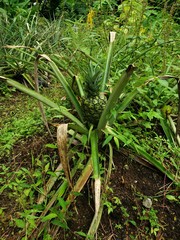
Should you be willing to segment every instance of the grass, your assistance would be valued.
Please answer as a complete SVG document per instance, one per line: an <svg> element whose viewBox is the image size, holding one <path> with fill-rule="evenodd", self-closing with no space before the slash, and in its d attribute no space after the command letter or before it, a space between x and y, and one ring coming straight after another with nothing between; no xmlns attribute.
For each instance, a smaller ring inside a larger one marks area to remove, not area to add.
<svg viewBox="0 0 180 240"><path fill-rule="evenodd" d="M10 92L8 96L1 98L3 99L3 103L1 107L1 114L2 116L0 122L1 126L0 133L0 157L6 156L6 157L10 156L10 152L12 151L13 145L21 139L25 139L32 136L36 134L43 134L45 130L40 112L38 106L37 101L32 99L30 97L19 92L16 93ZM49 96L53 99L57 101L57 103L63 105L67 106L70 104L66 101L60 99L64 97L64 93L61 86L55 85L56 87L51 86L49 90L45 89L42 90L45 95ZM49 121L53 121L54 114L50 108L45 108L46 114ZM61 118L63 116L57 115L57 118ZM14 101L14 105L12 105L12 101Z"/></svg>
<svg viewBox="0 0 180 240"><path fill-rule="evenodd" d="M43 130L42 129L42 123L40 115L37 108L36 109L36 105L35 101L31 101L28 97L21 94L21 100L18 95L17 102L15 103L16 107L15 109L11 102L12 102L12 98L7 99L9 100L4 100L4 105L6 106L5 109L2 105L2 112L1 125L2 127L0 133L0 140L1 146L0 144L1 155L9 155L10 151L11 151L13 146L18 140L34 135L34 134L39 132L40 134ZM14 97L13 96L13 100L15 100L16 101ZM34 109L33 111L29 109Z"/></svg>

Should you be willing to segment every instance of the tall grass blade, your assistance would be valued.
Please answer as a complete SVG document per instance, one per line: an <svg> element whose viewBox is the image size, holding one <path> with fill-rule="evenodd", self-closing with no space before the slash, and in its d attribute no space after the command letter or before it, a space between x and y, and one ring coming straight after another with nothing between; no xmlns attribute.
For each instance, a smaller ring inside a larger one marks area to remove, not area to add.
<svg viewBox="0 0 180 240"><path fill-rule="evenodd" d="M138 93L138 89L137 88L132 91L133 92L128 93L128 94L120 105L116 110L117 113L119 114L125 110L134 98ZM115 120L113 116L109 119L110 126L113 122L115 121L113 120Z"/></svg>
<svg viewBox="0 0 180 240"><path fill-rule="evenodd" d="M132 146L137 152L139 154L145 158L145 159L151 163L158 169L168 177L168 178L174 182L174 183L180 185L179 180L177 181L175 176L162 165L162 163L161 163L149 154L140 146L136 144L132 144Z"/></svg>
<svg viewBox="0 0 180 240"><path fill-rule="evenodd" d="M129 93L127 95L120 105L116 110L118 113L121 113L131 102L138 93L139 93L140 89L141 89L154 80L156 78L151 78L147 80L144 78L140 78L140 79L136 81L135 88L134 90L133 90Z"/></svg>
<svg viewBox="0 0 180 240"><path fill-rule="evenodd" d="M161 112L162 118L160 120L160 124L165 134L167 139L172 146L175 146L175 143L172 132L162 111Z"/></svg>
<svg viewBox="0 0 180 240"><path fill-rule="evenodd" d="M64 61L63 61L61 56L57 54L53 54L51 57L51 60L56 63L59 67L69 74L69 75L72 79L75 75L66 65ZM60 60L61 57L61 62Z"/></svg>
<svg viewBox="0 0 180 240"><path fill-rule="evenodd" d="M178 95L179 99L178 104L178 115L177 120L176 135L177 140L179 138L180 140L180 77L177 81L179 82L177 82L178 86Z"/></svg>
<svg viewBox="0 0 180 240"><path fill-rule="evenodd" d="M79 76L74 76L74 79L77 85L79 92L79 94L81 98L85 96L85 91L84 93L83 85L79 78L77 77Z"/></svg>
<svg viewBox="0 0 180 240"><path fill-rule="evenodd" d="M78 49L76 50L83 54L86 58L88 58L93 62L95 63L102 68L103 68L103 65L98 61L97 60L97 59L86 53L80 49Z"/></svg>
<svg viewBox="0 0 180 240"><path fill-rule="evenodd" d="M173 132L174 132L174 134L175 136L177 132L175 124L171 116L169 115L167 116L171 127ZM176 138L178 146L180 146L180 135L177 135Z"/></svg>
<svg viewBox="0 0 180 240"><path fill-rule="evenodd" d="M43 230L45 223L41 223L41 218L45 216L48 212L49 210L57 200L57 198L62 197L63 197L64 194L68 187L68 183L67 179L65 179L60 186L57 191L53 194L52 198L51 198L46 206L46 207L36 222L36 226L32 231L29 237L29 239L37 239L38 234ZM71 171L71 175L73 178L78 169L79 165L80 164L78 164L74 166L74 167ZM89 159L88 163L83 171L86 169L87 173L88 172L87 168L90 170L88 171L91 172L93 171L90 171L92 169L92 165L90 169L91 162L90 161ZM70 206L70 203L69 204ZM68 209L68 206L67 207Z"/></svg>
<svg viewBox="0 0 180 240"><path fill-rule="evenodd" d="M63 195L65 192L68 186L68 182L69 181L65 180L58 189L53 195L52 197L46 206L45 210L43 211L38 219L35 224L36 224L36 226L32 231L28 237L30 238L28 239L39 239L37 238L39 234L43 229L45 224L46 223L41 223L42 216L43 218L48 212L53 205L54 203L57 199L59 197L63 196Z"/></svg>

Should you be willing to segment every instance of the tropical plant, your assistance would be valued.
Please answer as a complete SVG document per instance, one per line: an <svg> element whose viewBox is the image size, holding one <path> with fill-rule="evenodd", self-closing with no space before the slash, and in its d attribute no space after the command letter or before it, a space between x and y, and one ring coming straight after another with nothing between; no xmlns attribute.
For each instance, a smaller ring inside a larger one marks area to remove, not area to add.
<svg viewBox="0 0 180 240"><path fill-rule="evenodd" d="M61 35L61 19L54 23L49 24L49 21L44 18L38 16L38 14L33 12L30 8L25 17L21 14L17 14L13 19L6 13L0 17L0 22L2 27L0 30L0 54L1 58L0 63L0 69L3 75L16 80L26 85L31 86L31 88L34 88L34 81L32 80L34 65L35 57L37 53L42 53L46 49L48 49L47 53L52 52L52 49L56 49L60 47L61 43L59 39ZM43 80L47 84L49 80L47 72L45 74L44 70L39 73L39 78ZM2 85L2 92L4 88L5 89L4 85L1 81L0 85ZM53 33L56 32L56 34ZM26 49L26 51L23 50Z"/></svg>
<svg viewBox="0 0 180 240"><path fill-rule="evenodd" d="M104 182L106 183L110 176L113 152L110 141L113 139L118 147L120 142L130 146L133 150L146 159L169 177L175 183L179 182L175 175L168 171L162 164L140 147L137 139L132 136L131 132L124 131L118 123L112 124L118 115L117 113L122 113L136 95L141 92L140 90L151 81L144 79L137 80L135 87L132 92L128 93L126 97L118 108L116 108L116 115L112 112L121 94L128 82L129 78L134 70L134 66L130 65L122 75L119 81L116 82L111 93L107 89L107 85L109 77L115 36L115 33L110 33L110 45L105 69L103 72L101 66L97 61L87 54L85 55L89 60L89 66L85 69L84 78L75 75L70 70L64 69L74 81L79 91L74 91L69 80L65 78L59 68L63 68L61 57L57 55L48 56L44 54L38 55L35 65L36 92L6 77L2 77L8 84L33 97L57 111L62 115L69 119L70 123L58 126L57 136L59 153L66 178L66 180L57 191L42 214L42 216L45 216L61 191L61 196L64 196L65 190L68 186L72 187L72 190L67 198L68 203L72 202L75 197L73 192L80 192L93 171L95 195L95 215L90 228L88 235L94 235L97 229L103 209L104 196L101 192L105 191L105 187L102 188L100 168L101 164L99 157L101 146L109 145L109 161L108 174ZM64 107L60 106L38 93L38 68L48 71L56 80L60 82L76 111L75 116ZM79 167L80 161L71 171L68 162L67 136L68 134L77 139L84 145L90 145L91 153L88 161L85 165L81 175L75 184L72 183L72 179ZM47 188L49 192L52 186ZM21 51L26 55L25 50ZM48 192L44 193L47 197ZM36 223L39 225L40 221ZM43 111L41 106L42 114Z"/></svg>
<svg viewBox="0 0 180 240"><path fill-rule="evenodd" d="M5 80L8 84L37 99L62 115L69 119L67 124L58 125L57 132L57 139L60 157L62 164L56 170L52 178L48 181L44 191L37 202L40 204L47 199L49 200L47 205L34 225L38 228L32 232L27 230L27 235L36 237L50 220L59 227L67 227L64 220L63 220L70 204L75 198L81 190L92 173L95 183L95 215L90 228L88 235L93 236L98 226L106 197L103 193L106 191L106 187L111 171L113 151L111 141L114 141L117 147L121 145L126 145L139 155L155 166L170 178L173 182L178 184L179 180L176 175L176 172L172 172L157 158L152 153L139 138L146 139L145 133L135 138L135 131L131 127L132 122L127 118L149 120L153 119L159 120L172 149L176 146L174 135L170 128L166 119L170 122L174 129L175 124L167 108L159 112L153 109L157 102L158 97L160 102L168 102L171 97L176 93L173 87L171 94L166 94L166 99L156 96L157 88L165 91L163 87L163 80L158 77L159 86L155 81L157 77L154 77L152 81L147 78L143 78L137 74L135 84L130 83L125 94L125 98L121 98L121 104L119 97L127 83L129 77L132 73L134 68L131 64L119 80L115 84L109 83L115 85L111 94L107 85L109 79L115 75L119 75L131 59L147 73L152 72L156 76L156 70L155 65L158 64L164 73L165 68L160 65L161 59L160 55L167 54L165 47L169 43L175 50L174 41L166 40L158 43L159 32L149 33L148 38L146 37L145 26L157 14L150 10L146 12L148 17L144 19L144 14L138 15L140 1L133 1L133 12L128 7L128 1L124 1L123 12L120 17L120 21L128 22L119 31L123 34L113 59L115 63L113 67L115 74L110 76L110 68L112 56L112 50L114 46L113 34L111 34L111 39L105 71L101 63L89 55L90 50L79 46L83 43L77 37L76 32L79 26L76 22L77 29L73 30L73 37L77 42L73 47L67 43L66 36L63 45L72 57L71 62L68 59L66 64L66 57L56 54L49 55L54 49L60 53L61 41L58 40L61 33L60 27L53 31L53 21L51 25L40 18L41 26L35 29L34 34L26 36L25 32L31 30L39 21L34 18L31 27L26 29L21 33L22 41L18 39L13 44L10 38L11 34L7 35L8 42L4 40L4 36L2 33L3 50L6 55L6 63L13 72L20 72L20 75L27 76L27 68L32 73L34 66L32 62L35 61L35 70L36 88L37 92L31 90L18 83L19 78L14 78L14 74L2 71L3 76L0 78ZM46 71L63 86L75 110L70 111L66 108L59 105L38 93L38 75L40 71ZM81 158L78 158L71 171L69 164L70 159L69 155L72 155L71 148L74 138L83 148L75 148ZM109 146L109 162L108 171L102 173L101 147ZM125 112L124 110L137 95L139 95L134 104L140 105L141 109L148 109L135 115L133 111ZM61 176L60 171L63 167L66 179L62 181L60 186L55 193L50 192L55 181ZM78 76L69 69L69 66L75 64L82 66L84 70L82 76ZM167 73L176 60L162 58L168 61ZM151 63L152 68L147 67L147 59L151 62L152 56L157 55L156 60ZM82 58L75 59L77 50L80 56L86 56L85 63L83 63ZM78 90L76 92L71 86L71 82L68 78L73 78L73 84L75 84ZM34 81L31 73L27 79L34 86ZM78 170L82 172L77 181L73 183L78 176L74 177ZM151 123L148 120L143 122L146 128L150 127ZM47 27L45 31L41 32L42 38L38 33L38 29ZM14 22L14 28L19 26L19 20ZM47 121L44 117L43 109L41 106L41 110L45 122L48 127ZM70 186L70 192L67 196L66 189ZM93 30L90 38L96 38ZM60 216L57 210L60 207L62 215ZM27 47L28 45L36 47L34 49ZM48 55L40 53L48 51ZM15 51L20 57L14 56ZM29 21L27 21L25 26L29 26ZM157 106L161 110L162 104ZM108 4L108 0L102 2ZM129 30L129 36L125 33ZM98 42L97 38L93 46ZM14 46L6 46L8 43ZM40 54L35 58L37 52ZM128 14L132 14L130 19ZM17 37L13 35L13 40ZM43 40L48 37L48 41ZM122 69L118 69L120 64ZM156 30L155 26L151 27ZM58 205L54 203L58 201ZM99 3L102 1L95 1ZM118 102L117 106L114 105Z"/></svg>
<svg viewBox="0 0 180 240"><path fill-rule="evenodd" d="M104 94L109 75L110 67L112 56L112 51L115 38L115 32L110 32L110 44L108 56L103 78L102 78L98 69L93 68L92 64L90 64L90 72L85 80L85 88L83 89L82 83L78 82L79 90L82 95L82 99L79 101L67 81L59 70L56 63L46 55L41 55L37 58L44 58L48 61L56 78L60 81L77 112L78 117L74 116L64 107L59 106L50 100L46 98L37 92L34 91L27 88L13 80L7 78L1 77L1 79L6 79L7 83L32 96L56 110L71 120L73 124L69 124L69 128L74 129L73 136L77 132L84 134L90 139L91 153L90 159L84 169L81 177L79 178L84 180L79 187L79 180L72 189L75 191L80 191L80 190L90 176L92 170L91 165L93 166L93 173L95 181L95 219L97 219L101 203L101 181L98 150L103 131L108 121L108 115L118 99L120 94L126 85L134 69L134 66L129 66L115 86L113 91L105 105L105 97L100 97L100 92ZM66 151L60 151L67 148L66 147L67 125L61 125L58 129L58 146L59 146L62 163L64 171L69 183L72 186L71 180L72 176L72 172L70 173L67 160ZM93 109L90 114L94 117L94 121L87 114L83 112L84 110L88 111L87 105ZM95 228L93 224L93 229L97 230L97 222L95 221ZM90 233L92 236L95 232L91 229ZM95 110L92 108L92 104L94 105ZM36 79L37 77L37 70L36 72ZM59 136L64 136L64 140L63 138ZM70 200L72 197L70 193ZM97 110L99 111L97 115Z"/></svg>

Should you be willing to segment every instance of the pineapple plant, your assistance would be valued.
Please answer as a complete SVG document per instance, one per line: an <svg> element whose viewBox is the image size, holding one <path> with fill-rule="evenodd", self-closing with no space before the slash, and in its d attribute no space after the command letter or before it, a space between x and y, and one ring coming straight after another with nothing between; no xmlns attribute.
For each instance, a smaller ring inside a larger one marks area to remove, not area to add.
<svg viewBox="0 0 180 240"><path fill-rule="evenodd" d="M99 90L101 90L102 78L102 73L100 69L99 69L97 65L95 67L90 61L90 64L87 72L86 73L84 83L84 89L85 95L81 100L81 106L83 110L84 118L85 121L87 126L93 124L95 128L96 127L97 127L100 117L104 108L106 104L107 100L106 96Z"/></svg>

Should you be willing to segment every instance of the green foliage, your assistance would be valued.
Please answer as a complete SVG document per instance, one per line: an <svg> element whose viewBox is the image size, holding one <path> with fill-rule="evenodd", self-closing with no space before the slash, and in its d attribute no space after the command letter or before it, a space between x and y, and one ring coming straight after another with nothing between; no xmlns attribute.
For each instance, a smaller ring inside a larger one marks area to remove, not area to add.
<svg viewBox="0 0 180 240"><path fill-rule="evenodd" d="M99 66L93 66L91 62L90 61L90 65L88 67L87 72L85 76L84 83L84 89L86 93L86 97L91 98L89 97L98 96L100 91L100 87L102 83L102 73L98 67Z"/></svg>
<svg viewBox="0 0 180 240"><path fill-rule="evenodd" d="M8 97L7 85L4 84L6 79L9 84L45 103L54 111L55 110L69 122L69 133L72 137L69 144L69 150L72 142L77 143L72 147L73 163L74 167L71 172L72 178L77 170L83 173L77 182L75 191L68 196L66 191L68 184L62 172L58 176L51 168L48 157L41 160L33 159L34 172L27 169L19 169L13 178L5 164L1 166L2 179L3 185L0 191L11 190L10 197L16 197L22 208L20 217L13 220L16 226L23 229L26 225L27 235L35 228L48 239L52 239L41 222L68 229L67 220L67 213L70 202L79 195L82 188L91 174L92 168L89 157L93 157L94 175L95 181L101 177L105 184L107 180L102 178L106 170L102 167L104 159L100 151L101 147L111 146L112 141L118 149L123 146L130 148L137 154L143 157L170 178L175 184L179 185L179 146L172 128L172 121L175 125L178 104L177 83L179 67L178 62L178 25L173 18L173 11L169 14L166 8L161 11L149 6L147 1L134 0L130 1L126 0L117 6L116 1L94 1L91 6L91 1L62 1L58 7L51 6L51 1L46 2L50 5L43 7L41 13L46 17L62 16L52 21L49 21L36 13L34 7L29 11L29 1L22 2L12 1L12 10L9 1L3 1L0 11L1 12L0 21L2 27L0 31L0 40L2 47L0 51L0 68L2 79L1 91ZM98 116L94 128L98 127L98 133L93 129L91 120L88 125L84 117L80 97L90 98L94 93L99 93L100 71L104 69L108 47L107 40L108 32L113 29L117 32L116 43L113 49L113 58L109 55L104 76L103 94L107 96L108 102L102 115ZM25 136L31 136L36 132L41 132L39 114L35 111L31 113L27 112L26 121L20 116L11 119L11 123L4 123L0 138L4 146L0 150L5 154L9 152L15 141ZM58 97L54 100L21 85L17 81L33 87L34 83L34 65L37 55L40 57L38 66L41 77L48 72ZM138 214L140 221L148 223L147 234L157 235L160 227L155 209L150 209ZM113 197L112 201L105 201L99 208L103 205L107 207L109 214L119 207L127 223L136 226L136 222L130 218L127 208L122 205L121 200ZM58 189L54 188L47 193L48 197L38 205L34 205L36 193L44 193L44 178L58 179ZM83 84L85 75L84 71L91 60L93 66L98 66L98 71L91 74L95 84L91 83L92 87L88 93L89 86L86 82L84 89ZM61 102L57 98L61 98L61 88L61 84L75 109L71 110L61 106ZM128 83L127 72L122 73L130 63L135 63L137 70ZM78 97L72 87L74 78L79 88ZM167 200L178 202L178 198L168 193ZM91 13L91 25L86 22L87 12ZM78 230L77 235L87 237L86 233ZM48 144L49 149L57 148L55 144ZM82 18L78 21L71 21L66 19L67 15L70 20ZM99 194L100 186L97 190L95 184L95 193ZM98 224L92 226L95 232ZM108 156L112 160L112 150ZM116 228L123 228L120 223ZM75 179L79 178L76 174Z"/></svg>
<svg viewBox="0 0 180 240"><path fill-rule="evenodd" d="M161 225L159 224L157 215L158 211L153 209L152 207L150 210L145 210L145 208L142 212L142 215L140 215L140 220L143 221L148 221L150 225L150 228L146 227L147 230L145 230L151 234L156 236L159 231L161 227Z"/></svg>
<svg viewBox="0 0 180 240"><path fill-rule="evenodd" d="M7 14L11 17L13 17L17 15L26 16L28 9L29 11L30 3L32 1L28 0L24 1L22 0L14 0L8 1L10 0L2 0L0 3L0 11L1 11Z"/></svg>
<svg viewBox="0 0 180 240"><path fill-rule="evenodd" d="M26 138L33 135L38 132L42 132L43 130L41 126L42 124L42 120L40 119L40 115L38 111L26 111L27 110L22 108L24 107L21 107L21 111L22 111L19 116L18 116L17 112L15 115L13 111L8 113L9 114L11 115L11 121L7 120L5 120L7 121L2 123L3 127L0 131L0 156L10 155L9 154L12 149L12 146L19 140L23 138ZM4 115L8 114L6 113L8 112L3 112ZM26 115L26 119L24 116L24 113ZM27 112L23 113L25 111Z"/></svg>
<svg viewBox="0 0 180 240"><path fill-rule="evenodd" d="M34 169L30 169L22 167L10 172L10 166L8 169L4 164L0 164L0 171L1 169L0 178L1 180L0 193L8 192L7 198L15 201L18 205L19 210L21 210L19 218L14 218L12 224L15 224L18 228L23 229L28 225L28 228L25 234L29 234L36 225L36 220L39 218L35 215L36 213L41 214L45 207L44 204L35 204L36 202L35 198L37 193L41 194L43 190L47 169L47 164L49 164L49 158L45 158L45 156L40 156L34 160L33 158ZM65 229L68 228L65 219L64 215L58 210L52 208L50 213L42 218L41 222L45 222L51 220L55 226L60 226ZM59 197L59 205L64 209L67 205L65 201ZM2 213L0 217L2 219Z"/></svg>

